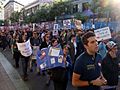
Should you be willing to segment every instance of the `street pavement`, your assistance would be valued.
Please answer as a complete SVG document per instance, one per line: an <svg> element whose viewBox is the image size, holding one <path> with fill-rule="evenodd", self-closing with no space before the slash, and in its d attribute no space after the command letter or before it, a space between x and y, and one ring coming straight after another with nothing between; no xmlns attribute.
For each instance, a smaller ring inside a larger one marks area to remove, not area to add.
<svg viewBox="0 0 120 90"><path fill-rule="evenodd" d="M24 89L14 89L17 90L54 90L52 80L49 86L47 86L45 85L47 78L46 76L41 75L37 75L36 69L34 65L33 68L33 72L30 72L30 70L28 70L29 76L29 80L27 81L22 81L21 77L19 77L23 74L22 73L21 60L20 63L20 67L18 69L14 69L16 70L18 74L14 74L18 76L14 76L18 78L17 79L19 78L19 82L22 88L23 88L24 85ZM10 49L5 50L7 51L2 51L0 48L0 50L5 57L7 61L8 60L13 67L14 63L14 62L11 51L10 50ZM72 86L70 80L68 84L67 90L78 90ZM120 90L120 80L119 82L118 89L116 90ZM13 80L12 80L14 85L17 83L18 82L16 82ZM13 89L8 89L11 90L15 90ZM13 86L12 88L14 88ZM2 90L1 88L0 90Z"/></svg>

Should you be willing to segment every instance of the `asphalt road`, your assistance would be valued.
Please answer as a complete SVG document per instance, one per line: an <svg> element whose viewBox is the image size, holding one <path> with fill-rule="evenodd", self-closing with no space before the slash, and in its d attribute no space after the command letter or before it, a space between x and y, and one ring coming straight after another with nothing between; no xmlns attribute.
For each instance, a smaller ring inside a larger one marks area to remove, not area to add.
<svg viewBox="0 0 120 90"><path fill-rule="evenodd" d="M30 72L30 70L28 70L29 77L28 75L29 79L28 81L25 81L26 86L27 85L30 90L54 90L53 85L53 84L52 80L49 86L46 86L46 84L47 76L42 75L38 75L34 64L33 71L34 72ZM2 51L0 48L0 50L3 54L8 60L12 65L14 65L14 61L12 57L12 53L11 53L10 49L5 50L7 51ZM76 88L74 88L71 84L71 82L69 82L68 85L67 90L76 90ZM21 61L19 62L20 66L17 70L21 76L22 74L22 72Z"/></svg>
<svg viewBox="0 0 120 90"><path fill-rule="evenodd" d="M33 72L30 72L30 70L28 70L29 76L29 80L27 81L25 81L25 83L28 87L30 90L54 90L52 80L49 86L45 86L47 85L45 84L47 79L47 77L42 75L37 75L37 72L35 66L33 68ZM5 50L7 51L2 51L0 48L0 51L4 54L2 55L6 55L5 56L12 65L14 65L14 61L12 57L12 53L11 53L10 49ZM72 86L70 80L68 84L67 90L78 90ZM20 62L20 66L17 70L21 76L22 74L21 61ZM119 82L118 89L116 90L120 90L120 79Z"/></svg>

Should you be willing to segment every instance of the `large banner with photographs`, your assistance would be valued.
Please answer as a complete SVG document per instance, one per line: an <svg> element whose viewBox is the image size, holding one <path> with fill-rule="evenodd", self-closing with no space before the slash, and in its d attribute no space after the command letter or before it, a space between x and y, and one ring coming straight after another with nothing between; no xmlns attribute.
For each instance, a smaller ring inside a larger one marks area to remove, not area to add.
<svg viewBox="0 0 120 90"><path fill-rule="evenodd" d="M37 55L37 60L39 65L42 70L49 69L57 67L65 67L65 64L63 58L63 52L61 47L59 46L54 48L50 46L50 47L42 49L40 50L42 51L38 51L39 53ZM43 57L44 55L44 59Z"/></svg>

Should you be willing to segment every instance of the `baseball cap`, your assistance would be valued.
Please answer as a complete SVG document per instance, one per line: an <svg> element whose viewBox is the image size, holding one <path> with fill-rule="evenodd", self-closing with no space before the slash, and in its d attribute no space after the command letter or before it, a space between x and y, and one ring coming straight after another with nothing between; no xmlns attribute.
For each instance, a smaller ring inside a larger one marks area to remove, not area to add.
<svg viewBox="0 0 120 90"><path fill-rule="evenodd" d="M117 44L116 43L112 41L108 41L107 44L106 44L108 49L110 49L114 48Z"/></svg>

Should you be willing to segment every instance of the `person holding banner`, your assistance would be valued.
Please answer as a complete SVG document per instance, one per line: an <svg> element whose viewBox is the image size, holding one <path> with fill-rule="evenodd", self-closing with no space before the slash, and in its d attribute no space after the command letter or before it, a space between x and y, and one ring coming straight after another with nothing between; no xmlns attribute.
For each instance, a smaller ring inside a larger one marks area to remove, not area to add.
<svg viewBox="0 0 120 90"><path fill-rule="evenodd" d="M64 45L62 51L63 49L63 58L61 57L62 58L59 57L58 59L62 59L65 65L65 67L59 66L55 67L51 69L50 68L51 73L51 77L53 81L54 85L54 90L66 90L68 81L69 76L68 78L68 76L69 72L72 67L72 65L70 57L68 55L68 45ZM52 39L51 43L52 45L52 47L56 47L58 44L58 40L56 39Z"/></svg>
<svg viewBox="0 0 120 90"><path fill-rule="evenodd" d="M22 77L24 81L27 81L28 79L28 72L27 74L28 65L30 57L30 56L32 53L28 56L27 56L23 54L22 53L20 50L21 56L22 66L23 76L24 77ZM23 33L25 34L22 34L19 41L17 42L19 43L23 43L23 44L28 41L27 33ZM25 45L23 46L28 46L29 45ZM30 46L30 41L29 44ZM17 46L18 46L18 45L17 44ZM19 47L18 48L19 50ZM25 47L23 47L23 48L24 48ZM25 52L25 54L26 54L26 53Z"/></svg>
<svg viewBox="0 0 120 90"><path fill-rule="evenodd" d="M48 48L48 47L50 44L50 36L47 32L43 38L43 42L42 40L40 47L40 50L44 48ZM38 75L40 75L41 74L39 69L38 71ZM45 75L45 73L46 72L42 71L42 75ZM37 66L38 66L38 65L37 64Z"/></svg>
<svg viewBox="0 0 120 90"><path fill-rule="evenodd" d="M78 88L78 90L100 90L100 86L105 85L106 85L107 81L103 76L101 72L101 66L102 56L101 58L100 54L96 53L98 52L98 43L95 37L95 34L93 32L89 31L82 36L82 41L85 48L85 50L77 59L75 63L73 72L72 81L72 85Z"/></svg>
<svg viewBox="0 0 120 90"><path fill-rule="evenodd" d="M31 38L30 37L30 41L32 48L33 53L32 54L30 60L30 71L32 72L33 71L32 67L33 61L35 62L36 61L36 57L37 51L38 50L41 43L41 39L39 37L37 32L35 31L33 31L33 34Z"/></svg>

